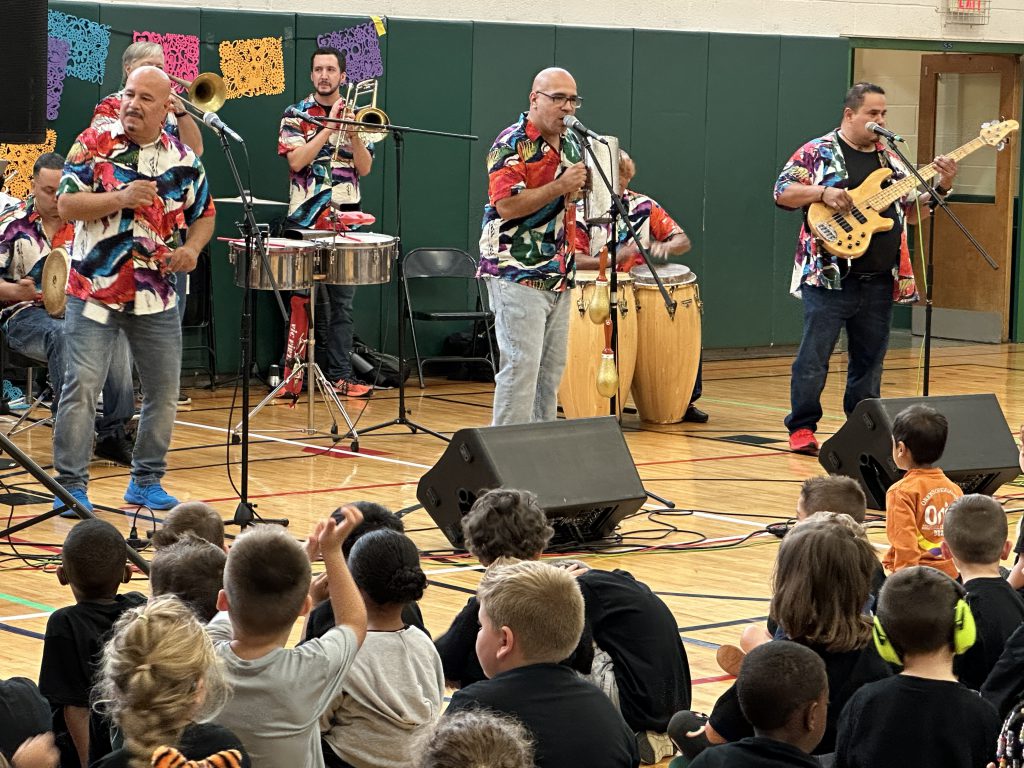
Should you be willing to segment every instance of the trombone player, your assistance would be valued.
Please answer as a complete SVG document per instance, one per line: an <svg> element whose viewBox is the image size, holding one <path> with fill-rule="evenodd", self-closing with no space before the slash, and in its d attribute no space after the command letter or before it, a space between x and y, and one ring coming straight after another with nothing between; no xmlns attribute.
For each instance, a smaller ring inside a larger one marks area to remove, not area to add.
<svg viewBox="0 0 1024 768"><path fill-rule="evenodd" d="M278 154L287 158L290 172L290 191L287 223L292 227L336 230L337 211L357 211L361 208L360 179L371 172L373 162L372 147L366 144L356 128L331 123L325 129L293 115L291 106L280 122ZM354 379L351 364L353 332L352 310L355 286L325 284L317 291L318 301L316 316L316 338L326 340L327 351L325 373L339 395L347 397L369 397L372 388ZM319 47L312 53L310 78L315 91L293 107L314 117L351 118L351 111L340 93L340 86L347 81L345 55L334 47Z"/></svg>

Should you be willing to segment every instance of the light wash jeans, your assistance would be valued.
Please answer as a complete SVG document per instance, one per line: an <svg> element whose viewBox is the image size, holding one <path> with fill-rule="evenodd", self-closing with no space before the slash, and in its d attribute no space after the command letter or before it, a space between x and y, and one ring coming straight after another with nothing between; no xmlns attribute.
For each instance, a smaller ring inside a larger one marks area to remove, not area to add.
<svg viewBox="0 0 1024 768"><path fill-rule="evenodd" d="M556 420L557 414L557 392L566 362L571 293L541 290L496 278L487 278L491 310L495 316L495 328L500 354L500 367L495 379L492 426Z"/></svg>
<svg viewBox="0 0 1024 768"><path fill-rule="evenodd" d="M181 320L176 309L148 315L136 315L123 312L109 312L109 322L103 323L82 316L85 302L69 296L65 315L66 353L67 360L64 390L53 437L53 453L58 482L67 489L85 489L88 484L88 467L92 449L92 425L98 394L107 375L112 353L120 332L124 334L138 370L144 394L131 470L132 480L141 486L158 483L166 470L166 455L170 442L176 411L181 365Z"/></svg>
<svg viewBox="0 0 1024 768"><path fill-rule="evenodd" d="M30 359L46 363L53 396L52 412L57 413L66 371L66 347L63 320L51 317L42 307L29 307L15 314L7 323L5 329L7 343L12 350ZM110 356L109 370L103 386L103 415L96 417L96 430L101 438L124 433L124 428L134 415L134 404L130 361L127 344L123 334L119 334Z"/></svg>

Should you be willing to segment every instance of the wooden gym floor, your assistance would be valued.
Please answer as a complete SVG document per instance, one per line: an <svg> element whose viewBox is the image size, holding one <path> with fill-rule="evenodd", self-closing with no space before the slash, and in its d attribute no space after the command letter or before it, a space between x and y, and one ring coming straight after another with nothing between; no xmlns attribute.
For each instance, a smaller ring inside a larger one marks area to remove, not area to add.
<svg viewBox="0 0 1024 768"><path fill-rule="evenodd" d="M815 459L788 453L782 419L788 410L789 356L706 360L703 407L711 414L710 424L646 425L627 415L623 424L626 439L646 488L677 503L677 509L659 514L653 505L622 524L623 544L617 551L582 556L596 568L625 568L657 590L674 613L689 656L694 685L694 708L707 710L730 682L714 662L717 645L735 641L743 624L763 621L767 613L771 571L779 539L761 532L766 524L792 516L800 481L823 472ZM249 494L262 516L290 518L290 530L299 538L340 503L361 499L374 500L396 510L415 504L416 481L441 455L445 444L431 436L396 427L362 436L360 455L350 453L346 441L333 448L330 436L302 434L307 414L304 400L295 408L268 407L252 421ZM55 518L28 528L0 546L0 675L37 677L47 613L72 601L70 590L59 585L52 569L72 521ZM179 412L164 487L183 500L204 499L230 519L236 506L240 448L226 445L226 429L241 418L229 385L212 392L192 388L193 405ZM1013 430L1024 418L1024 345L947 345L934 348L931 394L995 393ZM423 563L431 585L421 605L429 630L441 634L478 582L479 571L468 557L445 553L448 545L422 509L405 517L407 529L424 554ZM412 378L407 396L412 420L447 435L460 428L489 424L492 385L431 379L422 391ZM99 462L92 464L91 500L120 509L99 514L128 534L135 512L120 499L128 480L128 470ZM902 349L890 349L882 389L887 398L919 393L919 351L905 338ZM378 391L370 401L347 400L348 412L362 428L397 416L397 391ZM841 391L846 362L837 354L824 398L825 413L818 436L826 437L842 426ZM44 466L51 462L51 430L41 426L17 437L15 442ZM0 473L9 493L40 489L17 469ZM1020 488L1009 484L999 492L1015 525L1022 507ZM46 503L0 507L8 519L23 520L48 508ZM563 471L601 472L587 463L588 445L579 445ZM322 403L317 402L315 426L327 431L331 421ZM137 515L140 534L155 523L143 511ZM148 592L148 581L138 574L128 588Z"/></svg>

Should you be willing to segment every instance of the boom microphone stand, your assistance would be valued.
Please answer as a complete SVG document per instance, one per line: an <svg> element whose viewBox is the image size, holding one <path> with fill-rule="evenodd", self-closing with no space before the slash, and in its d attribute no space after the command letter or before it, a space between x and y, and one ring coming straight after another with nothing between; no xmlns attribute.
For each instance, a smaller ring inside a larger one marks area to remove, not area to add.
<svg viewBox="0 0 1024 768"><path fill-rule="evenodd" d="M925 305L924 362L922 396L929 396L929 389L932 331L934 260L935 216L936 207L941 208L977 250L993 270L999 269L999 265L995 262L972 234L952 211L942 195L938 194L935 189L920 173L899 148L894 137L885 136L888 146L900 159L918 181L930 194L929 211L929 232L925 273L926 284Z"/></svg>

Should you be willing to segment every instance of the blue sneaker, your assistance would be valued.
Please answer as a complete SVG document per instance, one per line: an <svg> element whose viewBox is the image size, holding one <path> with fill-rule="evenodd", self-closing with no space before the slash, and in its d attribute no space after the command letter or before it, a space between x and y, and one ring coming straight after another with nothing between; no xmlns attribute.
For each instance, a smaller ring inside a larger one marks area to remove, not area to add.
<svg viewBox="0 0 1024 768"><path fill-rule="evenodd" d="M89 511L93 511L93 506L87 496L85 488L74 488L67 491L75 500ZM73 509L67 509L58 516L67 519L78 519L78 515ZM53 510L65 506L59 498L55 497L53 504Z"/></svg>
<svg viewBox="0 0 1024 768"><path fill-rule="evenodd" d="M124 495L124 500L132 504L143 506L155 511L169 510L179 503L177 499L166 492L158 482L144 486L137 485L133 479L129 484Z"/></svg>

